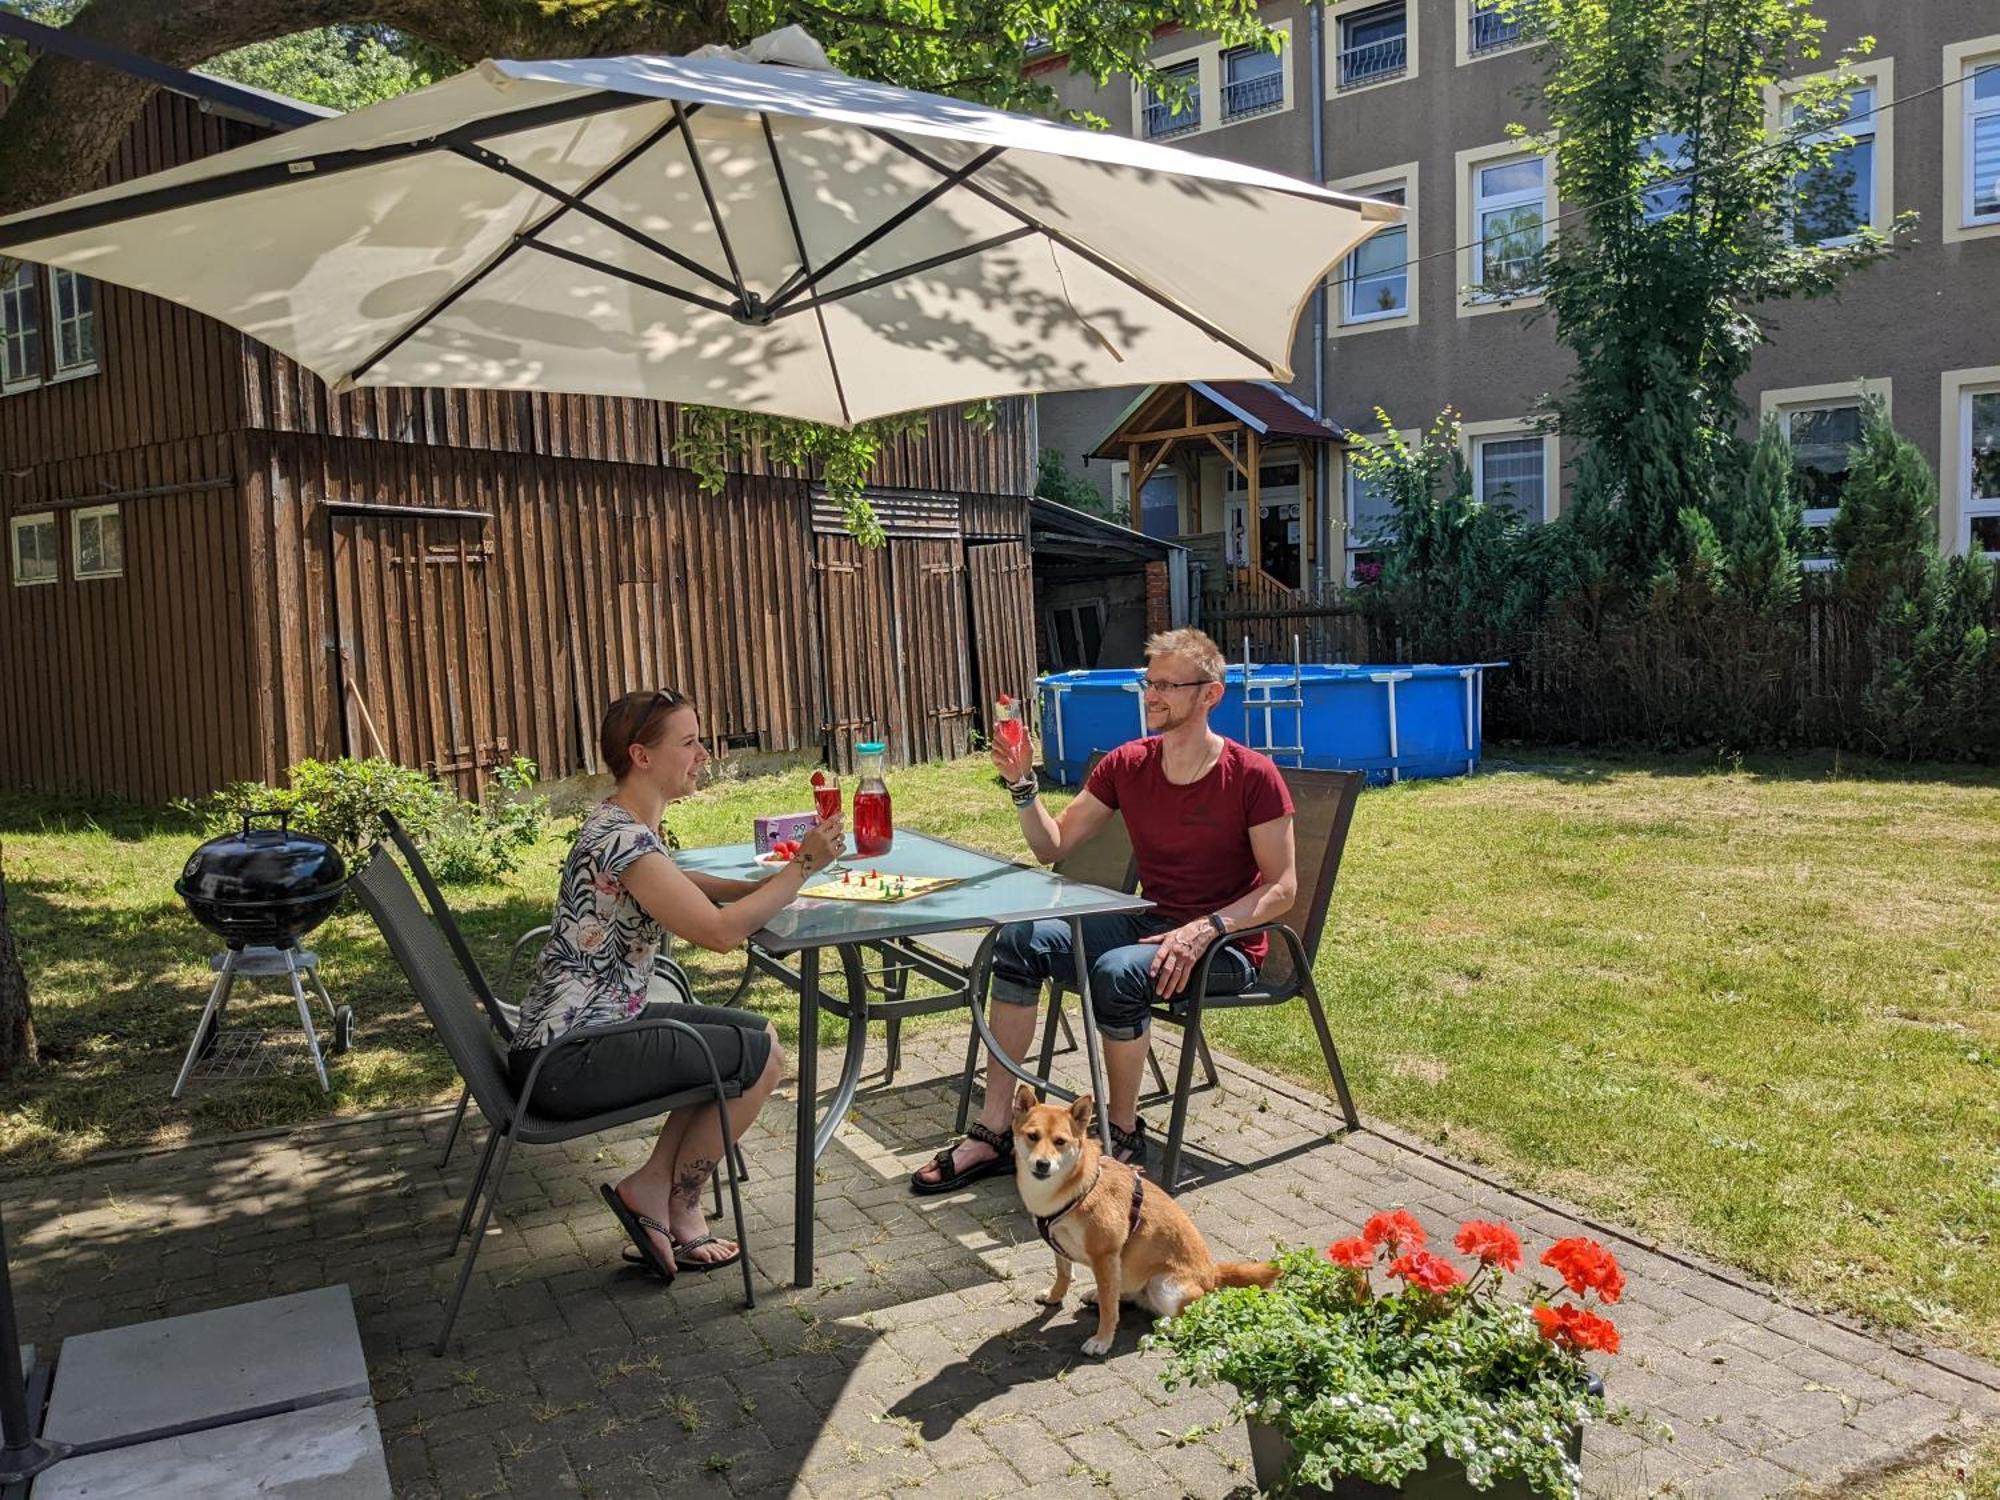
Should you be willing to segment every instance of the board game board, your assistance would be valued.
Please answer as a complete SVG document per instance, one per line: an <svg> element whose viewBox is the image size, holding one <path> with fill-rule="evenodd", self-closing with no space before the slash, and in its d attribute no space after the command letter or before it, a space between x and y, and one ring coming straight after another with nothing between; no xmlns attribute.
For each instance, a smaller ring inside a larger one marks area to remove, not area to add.
<svg viewBox="0 0 2000 1500"><path fill-rule="evenodd" d="M799 893L804 897L884 903L891 903L915 898L958 884L957 878L890 875L868 869L848 869L804 888Z"/></svg>

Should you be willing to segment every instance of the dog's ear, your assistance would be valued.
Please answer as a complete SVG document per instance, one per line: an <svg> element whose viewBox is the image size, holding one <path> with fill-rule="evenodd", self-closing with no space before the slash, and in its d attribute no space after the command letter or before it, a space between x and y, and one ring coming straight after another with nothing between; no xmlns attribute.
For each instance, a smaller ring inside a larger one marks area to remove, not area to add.
<svg viewBox="0 0 2000 1500"><path fill-rule="evenodd" d="M1082 1094L1074 1101L1070 1110L1071 1117L1077 1129L1081 1132L1088 1132L1094 1120L1095 1107L1094 1098L1091 1094Z"/></svg>
<svg viewBox="0 0 2000 1500"><path fill-rule="evenodd" d="M1039 1101L1035 1092L1029 1085L1022 1083L1017 1085L1014 1101L1014 1118L1017 1122L1031 1110L1036 1107Z"/></svg>

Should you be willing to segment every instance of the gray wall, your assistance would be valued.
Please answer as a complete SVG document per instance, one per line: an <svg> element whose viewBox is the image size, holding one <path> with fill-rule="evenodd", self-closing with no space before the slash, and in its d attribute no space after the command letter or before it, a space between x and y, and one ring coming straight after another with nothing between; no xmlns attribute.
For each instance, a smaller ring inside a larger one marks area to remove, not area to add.
<svg viewBox="0 0 2000 1500"><path fill-rule="evenodd" d="M1568 358L1555 344L1551 325L1514 311L1459 317L1460 257L1434 254L1459 243L1457 152L1504 141L1508 123L1541 124L1524 113L1518 90L1534 73L1533 51L1523 49L1458 63L1465 0L1411 0L1417 19L1415 76L1331 97L1326 105L1326 172L1333 181L1411 162L1418 162L1416 326L1372 328L1328 338L1326 415L1347 426L1371 432L1379 405L1402 427L1422 427L1447 403L1469 422L1519 418L1567 378ZM1944 244L1943 134L1947 103L1958 108L1960 88L1918 98L1891 110L1894 209L1922 215L1914 243L1890 262L1857 278L1834 300L1788 304L1772 315L1772 346L1760 353L1744 394L1753 412L1763 390L1888 379L1896 424L1939 463L1942 371L2000 365L2000 237ZM1829 21L1828 56L1866 34L1879 40L1871 60L1893 64L1890 95L1901 99L1939 86L1946 43L2000 34L1997 0L1822 0L1818 11ZM1288 54L1290 109L1178 138L1171 143L1309 177L1311 168L1307 22L1301 6L1282 0L1263 9L1272 22L1290 21L1296 45ZM1083 472L1078 450L1102 434L1131 392L1042 399L1042 439ZM1065 78L1060 85L1068 104L1096 109L1121 130L1132 130L1131 90L1122 80L1099 92L1086 81ZM1302 321L1294 391L1310 400L1313 368L1309 309ZM1178 32L1161 38L1154 50L1163 57L1201 44ZM1092 477L1108 490L1108 465L1099 462Z"/></svg>

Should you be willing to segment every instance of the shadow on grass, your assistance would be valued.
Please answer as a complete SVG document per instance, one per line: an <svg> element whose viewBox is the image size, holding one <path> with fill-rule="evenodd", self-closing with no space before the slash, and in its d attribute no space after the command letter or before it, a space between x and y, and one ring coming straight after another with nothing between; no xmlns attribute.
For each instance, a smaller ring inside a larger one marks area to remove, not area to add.
<svg viewBox="0 0 2000 1500"><path fill-rule="evenodd" d="M1713 751L1660 752L1635 749L1585 749L1488 740L1481 775L1505 772L1529 775L1575 785L1610 785L1620 781L1742 776L1759 783L1805 784L1837 780L1967 787L2000 790L2000 766L1897 761L1833 750L1808 750L1779 754L1742 754Z"/></svg>

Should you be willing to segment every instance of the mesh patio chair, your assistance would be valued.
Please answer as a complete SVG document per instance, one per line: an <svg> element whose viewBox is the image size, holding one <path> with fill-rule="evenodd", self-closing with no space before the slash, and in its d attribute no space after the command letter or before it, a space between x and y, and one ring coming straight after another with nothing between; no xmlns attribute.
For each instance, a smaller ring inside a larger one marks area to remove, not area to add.
<svg viewBox="0 0 2000 1500"><path fill-rule="evenodd" d="M521 961L551 930L547 923L527 931L513 944L498 992L489 985L445 899L440 886L410 834L392 812L381 812L380 821L419 888L490 1024L503 1043L510 1045L518 1027L520 996L513 986ZM678 992L676 998L695 1004L692 988L682 968L663 952L655 960L655 976ZM470 1088L462 1089L438 1164L440 1170L449 1164L471 1100ZM739 1153L738 1169L747 1179Z"/></svg>
<svg viewBox="0 0 2000 1500"><path fill-rule="evenodd" d="M427 916L389 853L378 844L349 884L376 923L489 1127L489 1139L454 1232L451 1255L470 1231L471 1239L433 1352L443 1355L516 1144L556 1144L683 1108L714 1105L720 1123L736 1237L739 1241L746 1306L754 1306L754 1287L726 1101L741 1092L734 1083L724 1083L698 1030L676 1020L641 1019L612 1026L575 1028L542 1049L522 1089L514 1088L500 1034L483 1013L479 995L491 990L465 977L469 953L451 922ZM531 1102L541 1067L562 1048L611 1034L669 1029L687 1032L708 1058L711 1082L580 1119L557 1120L535 1114Z"/></svg>

